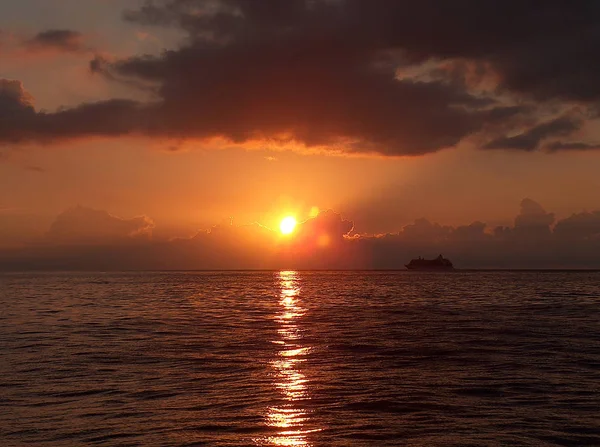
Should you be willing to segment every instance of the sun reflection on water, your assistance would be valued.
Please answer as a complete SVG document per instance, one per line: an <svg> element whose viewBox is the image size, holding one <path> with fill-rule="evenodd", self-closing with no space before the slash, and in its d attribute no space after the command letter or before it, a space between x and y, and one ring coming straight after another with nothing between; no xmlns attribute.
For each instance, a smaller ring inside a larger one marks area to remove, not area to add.
<svg viewBox="0 0 600 447"><path fill-rule="evenodd" d="M308 411L302 407L302 401L310 399L307 386L308 380L299 367L307 360L311 347L302 345L303 331L299 321L307 311L300 306L299 297L301 288L300 279L298 273L291 271L283 271L279 274L280 298L280 312L275 316L275 320L278 324L278 332L280 339L273 342L281 347L275 359L271 363L274 373L274 386L279 390L282 400L280 405L269 407L266 417L266 424L270 427L279 429L276 434L267 438L266 443L277 446L311 447L306 435L319 430L307 427L309 420Z"/></svg>

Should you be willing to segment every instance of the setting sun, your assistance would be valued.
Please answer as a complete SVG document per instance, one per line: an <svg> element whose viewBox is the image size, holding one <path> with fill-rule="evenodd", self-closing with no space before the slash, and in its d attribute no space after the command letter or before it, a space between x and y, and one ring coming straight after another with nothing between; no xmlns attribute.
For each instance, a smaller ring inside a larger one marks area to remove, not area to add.
<svg viewBox="0 0 600 447"><path fill-rule="evenodd" d="M281 233L287 235L287 234L291 234L294 230L296 226L297 223L295 218L291 216L290 216L283 218L280 224L280 229Z"/></svg>

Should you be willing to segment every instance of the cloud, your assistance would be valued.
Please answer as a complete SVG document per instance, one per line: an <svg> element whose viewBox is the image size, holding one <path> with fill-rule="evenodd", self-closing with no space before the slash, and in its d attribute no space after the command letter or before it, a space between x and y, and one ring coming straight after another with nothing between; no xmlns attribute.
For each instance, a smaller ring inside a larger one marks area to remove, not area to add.
<svg viewBox="0 0 600 447"><path fill-rule="evenodd" d="M459 241L482 241L490 239L492 237L490 233L486 233L486 229L487 225L479 220L468 225L464 226L459 226L452 230L450 238Z"/></svg>
<svg viewBox="0 0 600 447"><path fill-rule="evenodd" d="M54 244L69 245L76 244L95 245L99 244L122 243L142 238L148 238L151 234L154 223L146 215L129 219L125 219L114 216L104 211L78 206L69 209L60 214L52 224L45 236L45 242Z"/></svg>
<svg viewBox="0 0 600 447"><path fill-rule="evenodd" d="M10 143L14 144L31 142L48 143L84 137L116 137L130 134L141 130L149 122L143 122L144 114L140 105L136 101L116 99L92 103L85 103L73 108L59 110L53 113L45 112L37 112L34 108L34 99L23 87L22 82L14 80L0 79L0 143Z"/></svg>
<svg viewBox="0 0 600 447"><path fill-rule="evenodd" d="M573 239L589 240L596 239L596 240L600 239L600 211L595 211L593 212L585 212L574 214L571 216L558 222L553 232L559 237L572 240Z"/></svg>
<svg viewBox="0 0 600 447"><path fill-rule="evenodd" d="M534 151L551 138L569 136L581 127L581 121L560 114L575 103L589 117L600 100L600 67L594 49L600 45L600 7L594 0L533 2L510 0L491 3L472 0L375 1L361 0L264 0L151 0L139 9L124 12L124 20L142 25L180 28L188 36L180 46L157 55L135 55L110 61L96 56L89 64L92 72L132 88L141 88L153 98L147 103L112 100L11 120L11 131L0 135L0 141L16 143L51 142L94 135L112 137L131 134L182 139L222 139L241 145L267 141L272 146L325 150L339 154L419 155L457 146L477 135L490 143L485 147ZM78 35L68 31L46 31L33 40L65 48L76 47ZM519 129L529 129L516 136L512 136Z"/></svg>
<svg viewBox="0 0 600 447"><path fill-rule="evenodd" d="M63 52L76 52L87 51L83 43L83 35L77 31L58 29L54 29L41 32L37 34L32 38L24 42L26 48L32 51L57 50Z"/></svg>
<svg viewBox="0 0 600 447"><path fill-rule="evenodd" d="M442 226L436 223L433 223L426 219L423 218L415 220L413 224L405 225L398 234L399 237L405 240L416 241L431 241L433 242L446 239L453 229L447 226Z"/></svg>
<svg viewBox="0 0 600 447"><path fill-rule="evenodd" d="M549 236L551 232L550 226L555 222L555 217L553 213L547 213L540 204L527 198L522 200L520 213L515 219L513 233L515 236L527 239L536 238L542 236Z"/></svg>
<svg viewBox="0 0 600 447"><path fill-rule="evenodd" d="M548 228L554 221L554 214L546 212L540 204L528 198L526 198L521 201L520 208L520 212L515 219L515 228L522 228L539 227Z"/></svg>
<svg viewBox="0 0 600 447"><path fill-rule="evenodd" d="M511 137L500 137L488 143L485 147L487 149L511 149L527 151L532 151L538 148L543 140L552 137L569 135L580 128L581 122L569 117L561 117L551 121L539 124L533 127L527 131L518 135Z"/></svg>
<svg viewBox="0 0 600 447"><path fill-rule="evenodd" d="M587 150L595 150L600 149L600 144L596 143L574 142L567 142L557 141L549 144L545 147L547 150L552 152L557 151L564 151Z"/></svg>
<svg viewBox="0 0 600 447"><path fill-rule="evenodd" d="M13 114L17 115L34 113L34 98L29 93L25 91L21 82L17 80L0 79L0 117L5 118L9 115Z"/></svg>
<svg viewBox="0 0 600 447"><path fill-rule="evenodd" d="M299 225L296 231L295 242L300 245L304 245L307 243L320 243L326 240L327 244L340 242L353 231L354 227L353 222L343 219L341 215L331 210L324 210L319 212L316 216L307 220Z"/></svg>
<svg viewBox="0 0 600 447"><path fill-rule="evenodd" d="M488 114L480 109L485 102L468 94L441 83L420 83L394 80L393 73L381 73L358 64L350 49L333 54L318 52L318 42L292 42L273 41L256 43L241 42L216 51L199 45L169 54L163 59L135 58L102 67L111 78L136 79L146 82L160 82L160 126L154 129L157 133L199 138L221 136L238 143L256 140L295 141L310 147L324 146L350 152L376 152L387 155L417 154L431 152L457 144L464 137L480 128ZM300 47L294 55L287 52L290 47Z"/></svg>
<svg viewBox="0 0 600 447"><path fill-rule="evenodd" d="M421 218L395 232L381 235L356 234L353 224L332 210L324 211L300 224L291 238L258 224L236 226L230 221L199 232L194 237L169 240L156 240L151 237L153 221L146 217L123 219L102 211L77 206L62 213L51 226L45 237L21 249L0 250L0 269L99 269L103 270L146 269L385 269L402 268L407 261L416 256L434 257L441 253L448 257L460 268L600 268L600 211L582 212L556 222L553 214L531 199L524 199L513 226L489 229L483 221L456 227L441 225ZM26 221L18 221L21 229Z"/></svg>

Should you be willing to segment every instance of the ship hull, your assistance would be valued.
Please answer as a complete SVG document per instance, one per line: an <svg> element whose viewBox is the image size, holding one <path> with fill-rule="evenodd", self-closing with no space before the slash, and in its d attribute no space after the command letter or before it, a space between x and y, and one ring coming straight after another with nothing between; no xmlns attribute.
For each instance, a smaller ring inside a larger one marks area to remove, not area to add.
<svg viewBox="0 0 600 447"><path fill-rule="evenodd" d="M449 259L445 259L441 254L437 258L433 259L425 259L421 257L417 259L413 259L407 264L405 266L408 270L421 271L450 271L455 270L452 263Z"/></svg>
<svg viewBox="0 0 600 447"><path fill-rule="evenodd" d="M450 266L415 266L405 265L405 266L408 270L415 271L455 271L454 267Z"/></svg>

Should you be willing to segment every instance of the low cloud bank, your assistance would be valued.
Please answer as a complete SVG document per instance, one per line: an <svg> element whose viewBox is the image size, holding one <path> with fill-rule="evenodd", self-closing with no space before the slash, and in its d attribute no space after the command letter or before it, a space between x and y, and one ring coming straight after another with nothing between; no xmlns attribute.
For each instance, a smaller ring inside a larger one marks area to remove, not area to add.
<svg viewBox="0 0 600 447"><path fill-rule="evenodd" d="M524 198L513 226L490 228L481 221L458 227L444 226L423 218L403 227L399 232L380 235L359 234L352 223L330 209L299 224L293 236L286 236L256 223L242 226L220 225L198 232L194 237L160 241L151 238L153 222L145 216L128 219L122 219L101 211L80 207L72 208L59 215L43 238L35 244L22 248L0 251L0 270L56 269L87 270L187 269L389 269L402 268L411 258L419 256L433 257L440 253L452 259L458 268L600 268L600 211L578 213L558 221L538 203Z"/></svg>
<svg viewBox="0 0 600 447"><path fill-rule="evenodd" d="M64 245L92 245L116 243L125 243L137 240L144 240L151 237L154 224L152 220L145 216L136 217L131 219L123 219L112 215L105 211L95 210L81 206L77 206L61 213L52 224L45 237L45 242Z"/></svg>

